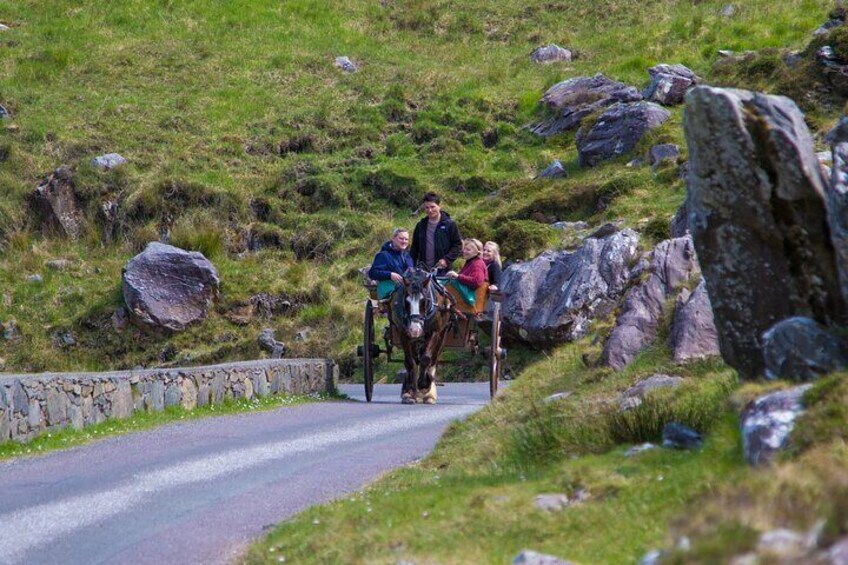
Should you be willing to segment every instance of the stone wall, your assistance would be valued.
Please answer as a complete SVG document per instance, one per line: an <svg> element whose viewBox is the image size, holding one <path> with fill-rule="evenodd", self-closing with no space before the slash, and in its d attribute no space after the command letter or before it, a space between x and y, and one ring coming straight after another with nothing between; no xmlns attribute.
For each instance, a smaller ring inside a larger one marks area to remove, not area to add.
<svg viewBox="0 0 848 565"><path fill-rule="evenodd" d="M137 370L104 373L20 374L0 374L0 443L9 440L26 441L44 432L69 426L78 429L113 418L127 418L137 411L160 411L169 406L181 406L186 409L220 403L227 399L245 399L279 393L300 394L336 391L339 367L330 359L279 359L254 361L190 368Z"/></svg>

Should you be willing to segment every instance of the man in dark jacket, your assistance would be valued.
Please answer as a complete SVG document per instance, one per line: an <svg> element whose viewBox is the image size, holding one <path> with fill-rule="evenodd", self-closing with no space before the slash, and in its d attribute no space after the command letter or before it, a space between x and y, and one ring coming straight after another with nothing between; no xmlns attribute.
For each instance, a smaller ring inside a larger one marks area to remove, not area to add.
<svg viewBox="0 0 848 565"><path fill-rule="evenodd" d="M392 239L384 244L375 257L369 270L368 275L371 279L379 281L391 280L398 284L403 284L403 273L414 266L410 255L406 250L409 244L409 231L400 227L393 231Z"/></svg>
<svg viewBox="0 0 848 565"><path fill-rule="evenodd" d="M462 250L462 240L457 226L447 213L441 210L439 195L429 192L422 199L422 203L426 216L420 220L414 229L410 254L415 265L423 264L429 269L438 268L441 274L450 269L451 265L459 256Z"/></svg>

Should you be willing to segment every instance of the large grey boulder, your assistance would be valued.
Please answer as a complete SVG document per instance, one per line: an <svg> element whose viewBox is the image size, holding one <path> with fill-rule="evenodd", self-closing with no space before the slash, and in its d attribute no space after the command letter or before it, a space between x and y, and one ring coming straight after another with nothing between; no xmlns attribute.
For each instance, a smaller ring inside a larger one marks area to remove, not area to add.
<svg viewBox="0 0 848 565"><path fill-rule="evenodd" d="M702 81L700 77L683 65L677 64L672 65L660 64L648 69L652 82L642 93L644 99L664 105L677 105L683 103L686 92L691 88Z"/></svg>
<svg viewBox="0 0 848 565"><path fill-rule="evenodd" d="M778 451L785 447L790 433L794 429L795 421L803 411L801 400L804 394L812 385L806 384L790 389L767 394L751 402L744 410L741 419L743 454L748 463L755 466L769 462Z"/></svg>
<svg viewBox="0 0 848 565"><path fill-rule="evenodd" d="M617 370L621 370L634 360L640 351L655 341L660 320L664 314L667 299L675 293L682 284L700 272L692 240L688 235L682 238L666 240L657 245L652 254L647 279L630 290L627 295L622 309L603 351L603 359L605 363Z"/></svg>
<svg viewBox="0 0 848 565"><path fill-rule="evenodd" d="M688 184L689 227L694 240L714 314L722 356L744 379L759 376L763 373L762 334L780 320L799 314L827 325L846 321L846 303L840 289L836 255L829 239L824 202L826 184L816 157L812 139L797 106L786 97L760 95L746 91L699 86L688 92L685 127L690 157Z"/></svg>
<svg viewBox="0 0 848 565"><path fill-rule="evenodd" d="M130 260L123 270L123 295L128 310L135 320L151 326L177 331L183 330L191 324L205 319L209 306L218 293L219 281L217 270L201 253L187 251L157 242L151 242L144 251Z"/></svg>
<svg viewBox="0 0 848 565"><path fill-rule="evenodd" d="M673 360L678 363L683 363L720 355L718 337L711 305L703 278L691 295L685 288L677 298L674 317L670 333L670 344Z"/></svg>
<svg viewBox="0 0 848 565"><path fill-rule="evenodd" d="M835 249L840 288L843 300L848 301L848 118L842 117L836 127L827 134L826 139L832 146L832 165L830 183L825 183L825 202L831 243Z"/></svg>
<svg viewBox="0 0 848 565"><path fill-rule="evenodd" d="M636 88L608 78L600 73L592 77L577 77L563 81L551 87L543 96L541 102L555 113L552 118L531 126L529 130L541 136L549 136L577 128L585 117L601 109L619 102L632 102L641 100L642 96Z"/></svg>
<svg viewBox="0 0 848 565"><path fill-rule="evenodd" d="M632 267L639 255L637 234L628 228L601 239L587 238L579 250L572 252L546 252L531 261L512 265L504 271L501 286L505 297L502 310L505 331L513 337L535 346L547 346L578 339L587 333L590 322L595 318L609 315L630 281Z"/></svg>
<svg viewBox="0 0 848 565"><path fill-rule="evenodd" d="M80 209L81 205L76 193L71 171L66 168L58 168L40 183L30 197L30 204L34 211L40 216L45 232L76 240L81 235L83 220Z"/></svg>
<svg viewBox="0 0 848 565"><path fill-rule="evenodd" d="M647 132L660 126L670 117L670 112L651 102L635 102L626 104L617 104L608 108L586 132L582 128L577 134L578 163L582 166L593 166L632 151Z"/></svg>
<svg viewBox="0 0 848 565"><path fill-rule="evenodd" d="M802 317L793 317L780 321L763 335L763 349L765 365L765 375L767 379L783 378L803 382L814 380L825 374L843 369L848 363L839 338L811 319Z"/></svg>

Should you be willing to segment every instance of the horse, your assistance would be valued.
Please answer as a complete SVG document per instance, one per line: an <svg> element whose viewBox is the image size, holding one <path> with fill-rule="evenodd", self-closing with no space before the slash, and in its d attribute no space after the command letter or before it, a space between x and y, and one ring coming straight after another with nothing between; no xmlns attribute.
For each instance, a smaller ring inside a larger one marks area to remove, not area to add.
<svg viewBox="0 0 848 565"><path fill-rule="evenodd" d="M396 290L392 299L390 321L403 349L406 374L403 385L401 399L403 404L412 404L416 403L435 404L437 395L435 379L436 366L443 349L448 332L456 323L455 301L436 278L434 272L419 267L403 273L404 283Z"/></svg>

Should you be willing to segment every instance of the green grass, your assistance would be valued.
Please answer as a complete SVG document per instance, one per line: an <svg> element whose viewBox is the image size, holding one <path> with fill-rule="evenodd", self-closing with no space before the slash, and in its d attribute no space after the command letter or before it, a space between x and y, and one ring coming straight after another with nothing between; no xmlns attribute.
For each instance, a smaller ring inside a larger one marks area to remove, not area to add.
<svg viewBox="0 0 848 565"><path fill-rule="evenodd" d="M553 221L623 222L642 231L645 249L667 234L667 221L684 198L685 184L674 168L624 167L656 143L683 143L681 107L632 154L594 168L579 169L574 131L541 140L523 129L546 115L537 102L545 90L562 79L601 72L642 89L654 63L683 63L712 84L741 86L796 96L816 134L828 129L845 105L844 94L827 92L812 57L823 41L845 50L844 29L808 43L832 6L831 0L745 1L731 19L720 15L726 1L610 0L547 3L397 0L330 3L313 0L242 0L230 2L132 0L108 6L64 0L0 1L0 18L13 29L0 34L0 102L14 114L0 124L0 322L15 320L22 337L0 343L0 365L9 371L101 370L142 366L199 364L262 357L255 336L270 326L292 356L334 356L345 378L356 378L365 294L358 274L395 226L413 226L417 198L426 190L440 191L464 234L502 242L506 260L528 259L545 248L572 248L577 242L548 226ZM824 516L828 540L848 532L845 511L844 387L827 381L810 394L809 435L797 434L791 452L770 473L751 472L742 464L735 415L748 397L769 388L757 384L734 392L735 374L718 362L675 367L662 344L649 349L620 374L595 366L609 321L598 321L588 339L548 351L512 350L509 362L518 377L502 400L449 429L432 458L389 476L352 499L307 511L252 549L248 561L424 563L507 562L525 546L584 563L633 562L651 547L671 547L679 534L692 539L693 551L671 560L716 562L751 548L759 533L780 525L804 528ZM164 233L176 244L208 254L221 274L222 295L205 322L175 335L112 327L111 316L121 304L120 273L127 260ZM61 165L71 166L84 217L83 235L77 243L46 237L27 205L28 196L42 178ZM0 448L0 457L13 457L222 410L218 406L189 413L152 414ZM707 434L706 446L693 454L655 450L627 460L622 453L629 442L656 440L663 424L681 420ZM657 393L627 415L615 410L620 392L655 371L681 375L687 379L679 394ZM533 496L547 492L573 493L580 487L593 493L588 503L551 516L534 510ZM288 299L293 305L285 314L245 321L237 316L259 292ZM579 57L570 64L539 66L529 63L531 49L551 41L576 51ZM127 167L104 174L89 167L91 157L117 151L129 159ZM484 378L485 363L462 357L443 379ZM564 162L568 178L542 182L529 180L555 158ZM112 239L97 212L105 200L118 202ZM349 55L362 70L345 75L332 66L336 55ZM739 62L718 62L718 49L758 52ZM790 70L781 57L786 49L803 50L801 65ZM78 343L65 349L53 337L69 329ZM71 260L68 270L51 271L46 264L57 257ZM380 363L379 376L389 380L399 366ZM572 394L559 402L544 401L558 391ZM801 97L800 85L811 85L812 97ZM26 276L38 273L43 283L28 283Z"/></svg>
<svg viewBox="0 0 848 565"><path fill-rule="evenodd" d="M650 549L666 544L667 525L683 512L690 502L710 491L711 485L726 483L749 474L742 460L738 428L728 402L730 386L718 386L721 398L706 403L716 407L703 422L710 431L705 448L691 453L659 449L630 458L623 455L631 440L616 437L614 412L607 409L642 370L616 375L580 366L580 354L586 344L561 347L529 366L498 401L466 421L453 424L430 459L389 475L353 497L309 510L282 525L250 550L246 563L275 562L283 555L287 561L317 563L394 563L401 561L452 563L506 563L526 547L583 563L633 562ZM552 515L534 508L534 499L537 494L562 493L571 496L581 488L590 491L590 501ZM692 390L727 382L728 371L716 363L682 369ZM642 420L655 419L638 440L659 441L657 424L676 419L677 414L653 409ZM549 394L569 390L573 395L554 402L542 402ZM645 405L669 406L669 397L648 398ZM694 398L677 400L690 409Z"/></svg>
<svg viewBox="0 0 848 565"><path fill-rule="evenodd" d="M59 449L65 449L78 446L109 437L142 431L177 422L194 420L214 416L241 414L254 411L266 411L309 402L330 400L336 398L325 394L313 394L311 395L281 395L258 397L249 400L243 399L235 401L229 400L217 405L210 405L189 410L178 407L169 407L159 412L139 412L126 419L114 419L79 430L67 428L42 434L25 443L10 440L0 444L0 460L47 453Z"/></svg>
<svg viewBox="0 0 848 565"><path fill-rule="evenodd" d="M488 3L399 0L383 4L356 0L337 6L312 0L216 2L131 1L102 10L93 5L61 1L0 2L0 15L13 28L0 37L0 100L14 115L0 125L0 320L16 319L25 332L22 342L0 344L6 370L106 369L159 364L159 351L169 345L182 363L256 357L255 335L271 325L295 356L331 352L351 377L364 297L356 275L396 225L411 226L417 197L426 190L439 190L464 233L502 242L507 259L526 259L545 248L571 244L546 225L554 220L623 221L644 228L649 240L663 236L663 225L682 200L684 187L673 170L651 174L647 168L627 169L617 162L584 171L578 170L573 132L542 141L522 128L543 116L537 103L544 90L561 79L600 72L643 88L648 83L647 67L658 62L682 62L710 81L719 48L803 47L830 7L828 1L746 2L730 20L719 15L723 3L652 1L635 6L621 0L538 7L512 0ZM173 243L208 254L223 276L222 304L206 323L178 336L115 333L107 320L120 304L120 267L165 230ZM44 239L24 202L39 180L61 164L73 167L87 223L82 240L77 244ZM227 309L260 292L320 294L320 300L279 319L254 321L242 326L227 320ZM567 65L540 66L529 63L530 50L552 40L577 51L579 58ZM93 156L117 150L131 161L121 170L101 174L86 164ZM671 120L639 147L638 154L657 142L682 142L680 109ZM107 243L96 212L105 198L119 203L114 239ZM570 175L564 180L534 184L528 180L554 158L562 159ZM44 262L57 257L80 258L79 268L69 273L45 273ZM55 329L73 329L80 346L64 350L52 344ZM360 73L343 74L332 66L333 58L343 53L361 65ZM347 329L337 332L317 314L325 307ZM25 274L38 272L50 280L39 289L24 283ZM304 326L313 330L305 343L293 339ZM826 108L815 115L822 128L828 124ZM247 251L250 240L262 242L262 252ZM571 15L567 29L560 24L563 9Z"/></svg>

